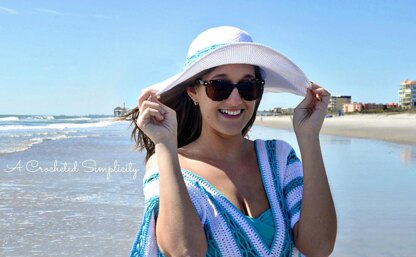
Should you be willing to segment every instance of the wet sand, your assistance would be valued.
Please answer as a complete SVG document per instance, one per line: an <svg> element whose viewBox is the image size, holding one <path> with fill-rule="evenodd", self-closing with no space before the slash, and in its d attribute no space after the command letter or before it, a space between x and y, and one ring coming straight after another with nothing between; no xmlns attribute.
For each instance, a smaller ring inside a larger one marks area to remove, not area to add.
<svg viewBox="0 0 416 257"><path fill-rule="evenodd" d="M370 139L381 140L404 144L416 145L416 114L359 114L357 115L348 115L337 117L326 118L321 131L322 134ZM281 129L289 129L293 130L291 116L272 116L268 117L257 117L255 124L265 126Z"/></svg>

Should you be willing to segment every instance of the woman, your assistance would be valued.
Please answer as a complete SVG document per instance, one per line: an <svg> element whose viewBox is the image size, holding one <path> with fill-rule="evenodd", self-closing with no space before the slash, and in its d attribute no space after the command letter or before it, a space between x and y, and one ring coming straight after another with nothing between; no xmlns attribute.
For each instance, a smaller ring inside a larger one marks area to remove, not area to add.
<svg viewBox="0 0 416 257"><path fill-rule="evenodd" d="M143 91L138 100L138 106L128 114L135 125L132 136L136 139L138 147L147 150L144 189L146 201L144 220L130 256L271 256L328 256L333 250L336 234L336 215L320 150L319 133L326 111L330 95L325 89L308 81L300 69L285 57L268 47L254 43L248 33L233 27L216 27L203 32L191 44L183 72ZM307 95L295 110L293 123L302 157L302 164L288 144L280 140L265 141L261 140L251 141L246 136L255 119L263 90Z"/></svg>

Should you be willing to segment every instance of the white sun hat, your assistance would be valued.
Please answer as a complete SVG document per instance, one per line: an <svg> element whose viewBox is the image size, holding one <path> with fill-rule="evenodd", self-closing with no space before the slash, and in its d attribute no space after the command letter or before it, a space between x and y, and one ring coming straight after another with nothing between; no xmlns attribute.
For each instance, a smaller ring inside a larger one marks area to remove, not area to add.
<svg viewBox="0 0 416 257"><path fill-rule="evenodd" d="M299 95L305 95L310 82L300 68L296 66L293 62L283 55L269 47L258 43L254 43L251 37L247 32L235 27L223 26L209 29L201 33L194 39L189 48L183 71L159 83L152 85L151 88L156 89L159 94L163 93L203 71L217 66L229 64L249 64L259 66L265 83L264 92L287 92Z"/></svg>

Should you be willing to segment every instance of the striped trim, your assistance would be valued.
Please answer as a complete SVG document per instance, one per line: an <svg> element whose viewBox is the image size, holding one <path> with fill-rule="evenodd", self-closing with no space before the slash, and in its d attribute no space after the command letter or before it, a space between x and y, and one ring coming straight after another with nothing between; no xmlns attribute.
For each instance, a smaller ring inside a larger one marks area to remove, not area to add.
<svg viewBox="0 0 416 257"><path fill-rule="evenodd" d="M301 201L299 201L291 207L289 211L289 215L292 216L298 212L300 212L301 206Z"/></svg>
<svg viewBox="0 0 416 257"><path fill-rule="evenodd" d="M303 184L303 178L301 177L296 177L296 178L292 180L285 186L283 191L284 193L284 197L287 198L287 196L290 192L298 187L302 186Z"/></svg>

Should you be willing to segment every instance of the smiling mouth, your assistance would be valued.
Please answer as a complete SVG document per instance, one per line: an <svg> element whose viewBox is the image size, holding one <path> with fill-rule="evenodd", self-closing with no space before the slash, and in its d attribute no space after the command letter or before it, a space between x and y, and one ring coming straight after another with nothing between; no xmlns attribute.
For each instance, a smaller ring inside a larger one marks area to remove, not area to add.
<svg viewBox="0 0 416 257"><path fill-rule="evenodd" d="M238 116L244 111L240 109L241 110L226 110L220 109L219 112L228 116Z"/></svg>

